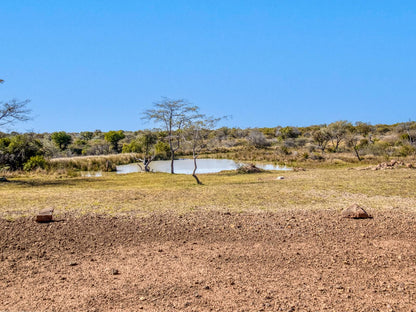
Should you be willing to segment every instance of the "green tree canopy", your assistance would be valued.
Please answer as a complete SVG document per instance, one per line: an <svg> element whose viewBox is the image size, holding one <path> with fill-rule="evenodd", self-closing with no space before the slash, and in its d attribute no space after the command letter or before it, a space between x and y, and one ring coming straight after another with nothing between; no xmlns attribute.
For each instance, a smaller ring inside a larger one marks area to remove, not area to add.
<svg viewBox="0 0 416 312"><path fill-rule="evenodd" d="M52 133L51 138L54 143L58 146L60 150L65 150L72 141L72 137L64 131L59 131L61 132L56 132Z"/></svg>
<svg viewBox="0 0 416 312"><path fill-rule="evenodd" d="M125 135L123 131L122 130L116 131L112 130L112 131L107 132L104 137L104 138L107 142L111 144L112 148L115 152L119 152L119 147L118 145L119 141L125 138Z"/></svg>

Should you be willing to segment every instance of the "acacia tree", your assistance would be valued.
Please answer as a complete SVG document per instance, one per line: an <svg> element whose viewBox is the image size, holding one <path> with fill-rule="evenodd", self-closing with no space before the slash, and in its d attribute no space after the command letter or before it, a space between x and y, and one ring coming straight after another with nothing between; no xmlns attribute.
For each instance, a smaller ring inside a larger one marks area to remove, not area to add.
<svg viewBox="0 0 416 312"><path fill-rule="evenodd" d="M122 130L116 131L112 130L112 131L107 132L104 137L104 138L107 142L111 144L113 151L115 151L117 154L119 151L119 147L118 142L126 137L123 131Z"/></svg>
<svg viewBox="0 0 416 312"><path fill-rule="evenodd" d="M353 126L348 121L344 121L340 120L342 121L337 121L332 123L328 125L327 129L329 134L331 138L332 144L334 147L335 152L338 151L339 146L341 142L342 141L346 138L348 131Z"/></svg>
<svg viewBox="0 0 416 312"><path fill-rule="evenodd" d="M182 139L182 130L189 121L194 119L198 116L197 112L199 107L190 105L190 103L183 99L171 99L163 97L161 101L154 103L154 108L146 110L143 114L142 119L151 120L161 125L167 133L167 137L171 155L171 173L174 174L174 164L175 152L180 148Z"/></svg>
<svg viewBox="0 0 416 312"><path fill-rule="evenodd" d="M314 143L315 141L320 149L321 149L322 153L324 153L326 147L331 138L326 126L319 129L320 130L315 130L313 133L313 137Z"/></svg>
<svg viewBox="0 0 416 312"><path fill-rule="evenodd" d="M0 102L0 127L4 126L4 125L13 123L15 121L26 121L29 119L28 115L31 110L27 109L27 105L31 100L18 101L14 99L7 102ZM4 82L4 80L0 79L0 84Z"/></svg>
<svg viewBox="0 0 416 312"><path fill-rule="evenodd" d="M345 139L346 139L346 143L347 147L351 148L351 149L356 157L357 157L358 161L361 161L362 159L360 155L360 151L367 145L368 145L368 140L364 139L360 139L360 133L355 128L351 128L348 132Z"/></svg>
<svg viewBox="0 0 416 312"><path fill-rule="evenodd" d="M28 116L31 111L27 108L27 104L31 101L27 100L23 101L18 101L14 99L8 102L0 102L0 128L8 124L11 124L16 121L26 121L30 118ZM0 140L0 165L9 165L11 169L15 169L15 165L19 159L28 160L23 157L29 154L26 149L22 148L14 148L18 145L14 142L18 140L14 138L10 139L6 138ZM0 177L0 181L6 181L5 177ZM5 81L0 78L0 85Z"/></svg>
<svg viewBox="0 0 416 312"><path fill-rule="evenodd" d="M207 146L206 141L209 135L209 130L211 130L220 119L220 118L215 119L211 117L207 117L204 115L200 114L194 120L189 120L186 127L185 136L188 142L190 143L193 155L194 168L192 175L196 179L197 184L202 185L203 183L201 182L196 174L197 166L197 159L202 149Z"/></svg>
<svg viewBox="0 0 416 312"><path fill-rule="evenodd" d="M155 157L155 153L154 146L157 142L157 136L156 134L151 132L152 131L145 131L143 135L139 139L141 144L143 148L143 159L138 159L143 163L145 172L149 172L150 170L149 166Z"/></svg>
<svg viewBox="0 0 416 312"><path fill-rule="evenodd" d="M52 133L51 138L54 143L58 146L61 151L65 150L72 141L72 136L64 131L58 131L60 132L56 132Z"/></svg>

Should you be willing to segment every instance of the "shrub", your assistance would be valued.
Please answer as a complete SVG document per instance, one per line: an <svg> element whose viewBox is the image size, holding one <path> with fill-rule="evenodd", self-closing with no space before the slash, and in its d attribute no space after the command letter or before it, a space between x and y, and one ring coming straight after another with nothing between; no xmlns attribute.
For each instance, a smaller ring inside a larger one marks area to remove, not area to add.
<svg viewBox="0 0 416 312"><path fill-rule="evenodd" d="M170 149L169 144L166 143L161 141L159 141L155 144L154 149L155 147L155 154L156 154L158 159L166 159L170 157Z"/></svg>
<svg viewBox="0 0 416 312"><path fill-rule="evenodd" d="M128 144L126 143L124 143L122 149L122 153L142 153L143 151L142 144L136 140L134 140Z"/></svg>
<svg viewBox="0 0 416 312"><path fill-rule="evenodd" d="M279 152L283 155L290 155L291 153L288 147L284 145L280 147Z"/></svg>
<svg viewBox="0 0 416 312"><path fill-rule="evenodd" d="M393 150L391 146L386 142L381 142L379 141L367 146L368 152L369 154L373 154L375 156L389 156L392 154Z"/></svg>
<svg viewBox="0 0 416 312"><path fill-rule="evenodd" d="M36 169L45 169L47 165L47 163L44 157L40 155L36 155L38 156L33 156L24 164L23 169L26 171L30 171Z"/></svg>
<svg viewBox="0 0 416 312"><path fill-rule="evenodd" d="M412 155L414 155L416 152L416 147L408 144L406 145L401 146L397 152L398 156L406 157Z"/></svg>
<svg viewBox="0 0 416 312"><path fill-rule="evenodd" d="M31 135L17 135L7 139L0 139L0 166L9 168L12 170L16 170L23 169L24 164L29 160L32 156L43 155L42 145L40 141L36 139Z"/></svg>
<svg viewBox="0 0 416 312"><path fill-rule="evenodd" d="M301 133L298 128L294 127L286 126L288 127L281 128L278 130L276 134L281 138L284 140L290 138L291 138L293 139L298 137L302 134Z"/></svg>
<svg viewBox="0 0 416 312"><path fill-rule="evenodd" d="M263 147L270 146L270 144L266 138L263 133L257 130L251 130L249 135L248 138L249 142L254 146L257 148L261 148Z"/></svg>

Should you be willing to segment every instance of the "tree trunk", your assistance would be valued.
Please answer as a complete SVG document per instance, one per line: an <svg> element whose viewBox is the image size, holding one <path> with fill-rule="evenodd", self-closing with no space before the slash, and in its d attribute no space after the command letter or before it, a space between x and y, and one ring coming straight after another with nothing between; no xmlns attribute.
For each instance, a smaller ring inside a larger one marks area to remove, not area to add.
<svg viewBox="0 0 416 312"><path fill-rule="evenodd" d="M144 160L144 168L145 172L150 172L150 168L149 167L151 160L147 159L146 157Z"/></svg>
<svg viewBox="0 0 416 312"><path fill-rule="evenodd" d="M171 174L174 174L174 155L175 151L173 150L171 150Z"/></svg>
<svg viewBox="0 0 416 312"><path fill-rule="evenodd" d="M362 160L358 152L358 148L356 147L354 147L354 150L357 158L360 162Z"/></svg>
<svg viewBox="0 0 416 312"><path fill-rule="evenodd" d="M192 158L194 159L194 169L192 175L195 179L197 183L197 184L201 185L203 184L199 179L196 174L197 166L196 157Z"/></svg>
<svg viewBox="0 0 416 312"><path fill-rule="evenodd" d="M339 145L341 141L342 140L336 140L336 144L335 149L336 153L338 151Z"/></svg>
<svg viewBox="0 0 416 312"><path fill-rule="evenodd" d="M150 167L149 167L151 162L153 161L154 157L154 156L149 157L149 158L145 156L144 159L140 159L138 160L142 162L144 166L144 171L146 172L150 172ZM143 168L139 165L141 168L143 171Z"/></svg>

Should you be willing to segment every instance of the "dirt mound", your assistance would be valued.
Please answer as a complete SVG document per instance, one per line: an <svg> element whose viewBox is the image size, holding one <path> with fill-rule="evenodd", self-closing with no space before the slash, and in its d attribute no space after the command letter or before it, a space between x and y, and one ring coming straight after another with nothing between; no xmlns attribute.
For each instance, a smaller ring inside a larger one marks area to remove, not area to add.
<svg viewBox="0 0 416 312"><path fill-rule="evenodd" d="M89 215L77 218L67 216L50 223L37 223L31 218L22 218L12 222L0 219L0 311L261 311L406 311L415 310L416 278L415 270L416 254L416 215L396 211L392 214L378 212L373 219L355 220L341 218L338 211L297 212L255 213L194 212L182 216L171 214L155 214L145 218L110 217Z"/></svg>

